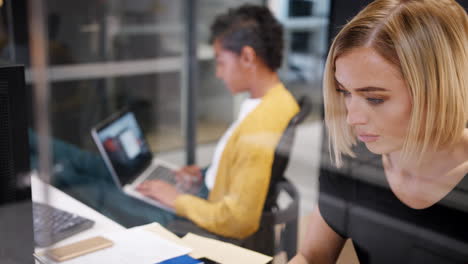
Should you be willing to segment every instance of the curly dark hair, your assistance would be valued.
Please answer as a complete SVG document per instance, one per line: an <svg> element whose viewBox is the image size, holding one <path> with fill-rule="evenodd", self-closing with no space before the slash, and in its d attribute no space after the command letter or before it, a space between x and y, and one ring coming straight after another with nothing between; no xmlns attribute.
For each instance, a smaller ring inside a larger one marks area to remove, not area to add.
<svg viewBox="0 0 468 264"><path fill-rule="evenodd" d="M253 48L256 53L271 70L275 71L281 66L283 54L283 27L273 16L269 9L264 6L259 6L246 4L239 7L230 9L225 13L217 16L211 27L211 32L210 43L219 40L223 48L239 55L244 46L249 46Z"/></svg>

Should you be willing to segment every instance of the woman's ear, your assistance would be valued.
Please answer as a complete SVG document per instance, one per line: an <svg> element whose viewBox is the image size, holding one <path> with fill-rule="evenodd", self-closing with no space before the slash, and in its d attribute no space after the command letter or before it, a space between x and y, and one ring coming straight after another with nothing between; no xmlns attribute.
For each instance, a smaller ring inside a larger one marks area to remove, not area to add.
<svg viewBox="0 0 468 264"><path fill-rule="evenodd" d="M256 59L256 53L254 49L252 47L248 46L244 46L241 51L240 58L241 65L247 68L251 68L254 67Z"/></svg>

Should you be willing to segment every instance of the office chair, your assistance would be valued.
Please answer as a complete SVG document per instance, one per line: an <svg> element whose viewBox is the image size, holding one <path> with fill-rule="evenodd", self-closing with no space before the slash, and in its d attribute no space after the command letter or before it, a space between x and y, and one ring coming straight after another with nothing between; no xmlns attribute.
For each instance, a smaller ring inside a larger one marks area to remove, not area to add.
<svg viewBox="0 0 468 264"><path fill-rule="evenodd" d="M284 175L288 164L295 136L295 132L298 125L303 122L313 107L309 97L303 96L298 101L301 110L292 118L280 139L275 150L270 183L260 223L260 227L255 233L248 237L241 240L223 237L212 233L197 226L191 222L187 221L173 221L167 228L177 234L182 236L189 232L204 236L213 238L244 247L270 256L274 256L280 252L285 251L289 260L296 254L297 248L298 215L299 211L299 195L297 190L294 185L287 180ZM279 194L284 191L289 195L291 201L286 208L280 208L278 204Z"/></svg>

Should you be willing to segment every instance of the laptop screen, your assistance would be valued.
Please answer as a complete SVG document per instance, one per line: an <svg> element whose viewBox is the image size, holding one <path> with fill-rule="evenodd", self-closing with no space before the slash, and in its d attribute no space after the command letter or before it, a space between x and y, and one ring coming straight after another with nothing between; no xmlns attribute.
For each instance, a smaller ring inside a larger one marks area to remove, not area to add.
<svg viewBox="0 0 468 264"><path fill-rule="evenodd" d="M133 112L125 112L106 121L95 129L94 134L95 140L98 145L101 152L105 157L107 165L112 167L110 169L115 178L118 179L122 186L132 182L143 170L149 166L152 160L152 153L136 120Z"/></svg>

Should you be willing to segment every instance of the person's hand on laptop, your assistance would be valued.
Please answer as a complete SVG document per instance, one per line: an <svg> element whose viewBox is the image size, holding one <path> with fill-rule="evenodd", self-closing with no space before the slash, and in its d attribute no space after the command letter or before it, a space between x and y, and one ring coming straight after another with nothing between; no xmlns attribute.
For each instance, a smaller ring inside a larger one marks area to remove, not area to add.
<svg viewBox="0 0 468 264"><path fill-rule="evenodd" d="M183 167L176 171L175 172L177 184L177 189L183 192L190 193L194 194L198 192L202 178L202 173L200 168L196 165L189 165Z"/></svg>
<svg viewBox="0 0 468 264"><path fill-rule="evenodd" d="M147 180L138 185L136 189L138 191L144 195L150 198L157 200L167 206L174 208L174 203L176 199L181 193L171 184L161 180Z"/></svg>
<svg viewBox="0 0 468 264"><path fill-rule="evenodd" d="M188 176L197 179L197 181L201 181L202 177L202 173L200 167L199 167L196 165L187 165L189 166L185 166L176 171L175 171L177 179L178 178L182 177L186 177Z"/></svg>

